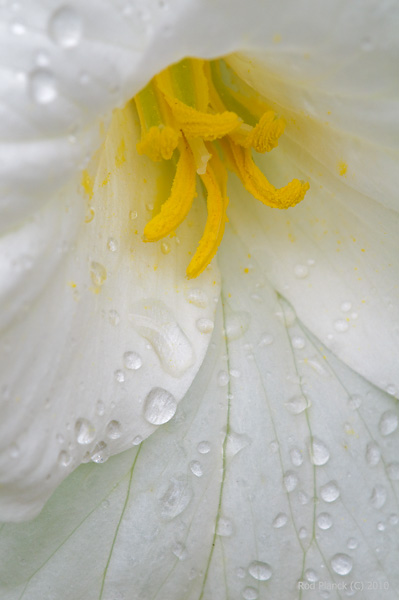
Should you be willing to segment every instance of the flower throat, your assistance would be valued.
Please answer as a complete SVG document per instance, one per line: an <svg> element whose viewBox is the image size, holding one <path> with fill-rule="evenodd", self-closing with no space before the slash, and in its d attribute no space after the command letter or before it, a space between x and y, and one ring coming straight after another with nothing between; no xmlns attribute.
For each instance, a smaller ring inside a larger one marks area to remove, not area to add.
<svg viewBox="0 0 399 600"><path fill-rule="evenodd" d="M310 185L295 179L283 188L277 189L272 186L252 159L252 149L260 153L269 152L278 145L278 140L284 131L285 121L266 106L262 99L229 68L224 61L205 61L197 59L185 59L155 76L147 86L134 97L141 125L141 139L137 145L137 153L146 155L153 161L172 161L175 173L168 199L163 203L159 213L148 222L144 230L144 242L155 242L174 232L187 216L196 195L197 175L207 194L207 219L203 235L186 271L188 278L197 277L209 264L215 255L222 239L227 218L227 169L235 172L248 192L268 207L285 209L300 203Z"/></svg>

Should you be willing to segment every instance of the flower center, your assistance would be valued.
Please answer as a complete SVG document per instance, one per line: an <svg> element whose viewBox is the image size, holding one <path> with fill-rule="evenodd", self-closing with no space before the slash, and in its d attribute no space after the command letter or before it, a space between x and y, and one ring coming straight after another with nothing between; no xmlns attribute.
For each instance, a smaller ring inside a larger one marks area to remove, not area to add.
<svg viewBox="0 0 399 600"><path fill-rule="evenodd" d="M163 204L159 213L148 222L144 230L144 241L149 242L157 241L174 232L187 216L196 195L197 175L207 193L207 219L205 229L196 251L187 269L188 278L197 277L207 266L215 255L223 236L227 215L228 199L226 193L227 169L236 173L244 186L254 197L269 207L284 209L300 203L310 185L295 179L281 189L274 188L255 164L252 157L252 149L261 153L268 152L276 147L285 127L285 121L266 106L262 99L229 68L224 61L205 61L197 59L185 59L160 73L134 98L140 121L142 133L136 149L141 154L145 154L154 161L171 161L175 170L174 178L168 199Z"/></svg>

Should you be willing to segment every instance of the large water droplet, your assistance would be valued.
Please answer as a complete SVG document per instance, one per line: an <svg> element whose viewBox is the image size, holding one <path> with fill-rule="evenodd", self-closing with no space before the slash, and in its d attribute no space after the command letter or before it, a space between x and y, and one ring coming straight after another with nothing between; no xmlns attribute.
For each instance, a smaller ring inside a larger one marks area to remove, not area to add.
<svg viewBox="0 0 399 600"><path fill-rule="evenodd" d="M220 517L217 524L216 530L216 534L223 537L228 537L232 535L233 531L233 525L230 519L224 518L225 517Z"/></svg>
<svg viewBox="0 0 399 600"><path fill-rule="evenodd" d="M94 425L88 420L84 418L81 418L76 421L75 426L75 433L76 439L78 443L83 445L90 444L94 439L96 431Z"/></svg>
<svg viewBox="0 0 399 600"><path fill-rule="evenodd" d="M330 503L333 502L339 498L340 494L339 488L335 482L331 481L320 488L320 495L322 499L326 502Z"/></svg>
<svg viewBox="0 0 399 600"><path fill-rule="evenodd" d="M338 553L332 557L331 562L331 566L335 573L343 576L348 574L352 571L353 563L351 557L343 553Z"/></svg>
<svg viewBox="0 0 399 600"><path fill-rule="evenodd" d="M314 437L311 442L311 459L313 464L317 466L321 466L326 464L330 458L330 454L328 449L324 443L319 439Z"/></svg>
<svg viewBox="0 0 399 600"><path fill-rule="evenodd" d="M293 491L297 487L298 483L298 478L295 472L291 471L287 471L284 475L283 480L285 488L289 493Z"/></svg>
<svg viewBox="0 0 399 600"><path fill-rule="evenodd" d="M183 476L181 476L172 478L166 491L160 499L161 515L165 520L171 520L178 516L186 509L192 498L192 490L187 479Z"/></svg>
<svg viewBox="0 0 399 600"><path fill-rule="evenodd" d="M308 401L305 397L305 396L300 395L302 396L296 396L290 399L289 401L285 402L285 406L289 412L296 415L301 413L309 407L309 405Z"/></svg>
<svg viewBox="0 0 399 600"><path fill-rule="evenodd" d="M272 569L269 564L264 562L258 561L254 561L249 565L248 570L249 574L255 579L261 581L266 581L270 579L272 575Z"/></svg>
<svg viewBox="0 0 399 600"><path fill-rule="evenodd" d="M170 421L176 412L177 404L173 395L163 388L156 387L151 390L145 399L144 408L144 416L148 422L154 425L160 425Z"/></svg>
<svg viewBox="0 0 399 600"><path fill-rule="evenodd" d="M397 413L391 410L388 410L382 414L381 418L379 422L379 428L381 435L386 436L390 435L397 429L398 425L398 417Z"/></svg>
<svg viewBox="0 0 399 600"><path fill-rule="evenodd" d="M197 449L200 454L206 454L210 452L210 443L207 441L203 441L198 444Z"/></svg>
<svg viewBox="0 0 399 600"><path fill-rule="evenodd" d="M195 358L194 350L189 340L166 306L160 301L150 299L137 306L136 312L129 315L129 318L138 332L146 339L150 342L160 361L164 370L171 375L175 377L181 377L194 362Z"/></svg>
<svg viewBox="0 0 399 600"><path fill-rule="evenodd" d="M319 577L316 571L312 569L307 569L305 572L305 578L308 582L313 583L318 581L319 579Z"/></svg>
<svg viewBox="0 0 399 600"><path fill-rule="evenodd" d="M136 370L140 369L143 363L142 360L141 356L137 353L132 351L129 351L124 353L123 358L124 364L127 369L132 370Z"/></svg>
<svg viewBox="0 0 399 600"><path fill-rule="evenodd" d="M387 497L387 492L385 487L381 485L377 485L373 488L372 493L370 499L370 503L374 508L379 509L383 507L386 501Z"/></svg>
<svg viewBox="0 0 399 600"><path fill-rule="evenodd" d="M56 84L56 80L54 75L49 69L39 68L31 72L29 82L31 98L38 104L48 104L53 101L54 101L58 94Z"/></svg>
<svg viewBox="0 0 399 600"><path fill-rule="evenodd" d="M197 328L201 333L208 334L212 332L214 328L214 324L212 320L207 318L201 318L196 321L196 326Z"/></svg>
<svg viewBox="0 0 399 600"><path fill-rule="evenodd" d="M284 513L279 513L274 519L272 525L275 528L280 528L286 525L288 521L288 516Z"/></svg>
<svg viewBox="0 0 399 600"><path fill-rule="evenodd" d="M381 452L380 448L376 442L370 442L367 444L366 451L366 460L368 464L372 467L376 466L379 462L381 458Z"/></svg>
<svg viewBox="0 0 399 600"><path fill-rule="evenodd" d="M109 452L106 443L102 441L100 441L95 447L91 454L91 460L96 463L104 463L109 457Z"/></svg>
<svg viewBox="0 0 399 600"><path fill-rule="evenodd" d="M317 524L319 528L323 530L327 530L331 528L332 524L332 519L331 517L328 513L325 512L321 513L317 516Z"/></svg>
<svg viewBox="0 0 399 600"><path fill-rule="evenodd" d="M189 303L191 303L200 308L206 308L208 304L208 297L206 293L199 288L192 288L186 291L186 298Z"/></svg>
<svg viewBox="0 0 399 600"><path fill-rule="evenodd" d="M115 420L111 420L107 425L106 430L106 435L111 439L118 439L121 435L121 425L119 421Z"/></svg>
<svg viewBox="0 0 399 600"><path fill-rule="evenodd" d="M70 48L78 45L82 36L83 24L80 15L73 9L67 6L63 6L54 13L49 22L49 33L54 42L60 46L66 48Z"/></svg>
<svg viewBox="0 0 399 600"><path fill-rule="evenodd" d="M91 279L94 285L99 286L103 285L107 277L107 273L105 267L101 264L95 261L92 261L90 265L90 273Z"/></svg>

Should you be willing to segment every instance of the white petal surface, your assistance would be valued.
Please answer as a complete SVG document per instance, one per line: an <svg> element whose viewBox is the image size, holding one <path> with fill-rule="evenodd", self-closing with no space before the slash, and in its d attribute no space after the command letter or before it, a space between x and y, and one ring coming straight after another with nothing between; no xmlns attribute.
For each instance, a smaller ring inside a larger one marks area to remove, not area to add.
<svg viewBox="0 0 399 600"><path fill-rule="evenodd" d="M397 570L398 480L396 453L399 432L397 407L390 396L372 386L333 357L305 329L288 303L268 285L261 266L254 262L249 275L234 268L247 257L247 250L234 239L220 260L226 277L221 308L211 350L195 383L179 408L175 420L154 434L137 449L111 459L105 466L83 465L60 488L37 519L28 524L2 526L0 574L3 600L38 600L49 595L55 600L122 598L191 600L298 598L298 584L315 584L301 593L304 600L320 599L327 586L361 582L363 587L353 595L366 600L397 598L399 585ZM344 596L334 589L328 597L334 600ZM250 293L254 288L262 295L262 303Z"/></svg>
<svg viewBox="0 0 399 600"><path fill-rule="evenodd" d="M2 519L16 520L36 515L58 483L83 461L103 462L111 455L136 445L173 416L178 402L186 392L203 360L210 338L210 331L204 332L197 324L202 318L212 325L219 291L218 276L210 267L195 283L185 280L185 268L201 234L203 223L202 204L197 201L190 218L191 225L182 225L178 236L162 243L144 244L141 238L145 223L152 216L148 206L156 196L157 166L136 153L137 118L132 108L115 113L106 144L93 162L93 191L87 186L91 199L85 198L81 186L76 184L49 203L24 226L2 238L2 280L8 285L3 294L1 362L2 401L0 470L1 492L0 508Z"/></svg>

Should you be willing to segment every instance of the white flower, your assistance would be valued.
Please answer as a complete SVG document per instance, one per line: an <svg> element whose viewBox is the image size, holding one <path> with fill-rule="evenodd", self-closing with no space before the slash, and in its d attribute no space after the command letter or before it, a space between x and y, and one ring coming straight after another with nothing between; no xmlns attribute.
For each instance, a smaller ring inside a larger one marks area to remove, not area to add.
<svg viewBox="0 0 399 600"><path fill-rule="evenodd" d="M83 461L108 462L81 466L57 490L41 514L32 523L2 526L1 598L43 599L171 598L314 598L338 585L363 598L397 597L398 462L399 318L398 285L398 105L396 83L398 10L394 5L370 2L361 7L342 2L320 3L247 1L91 2L46 7L40 2L1 5L3 53L1 129L0 284L1 320L0 517L8 521L35 517L58 484ZM229 54L229 64L288 121L279 148L258 162L276 187L297 176L311 183L305 202L287 212L262 207L230 177L229 226L216 260L195 281L185 279L188 253L194 252L204 224L203 205L199 202L168 244L142 244L141 235L156 193L160 167L135 152L138 133L135 113L115 112L106 141L97 153L115 106L123 107L156 72L185 56L212 57ZM86 166L96 179L88 207L82 190L81 172Z"/></svg>

